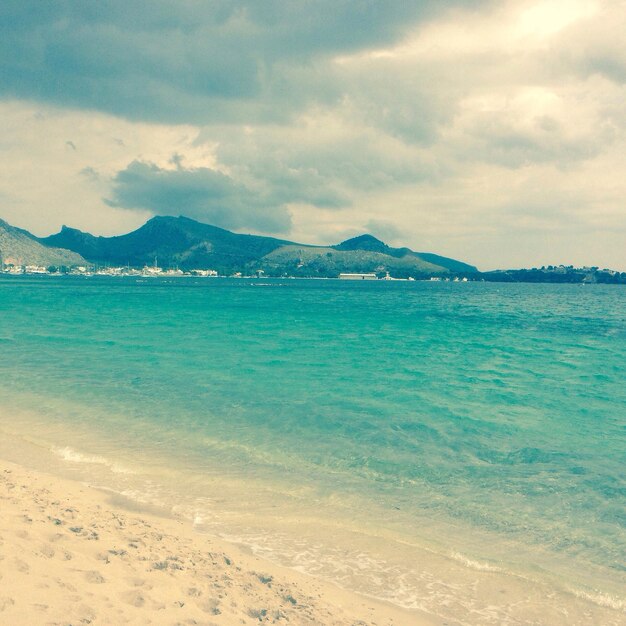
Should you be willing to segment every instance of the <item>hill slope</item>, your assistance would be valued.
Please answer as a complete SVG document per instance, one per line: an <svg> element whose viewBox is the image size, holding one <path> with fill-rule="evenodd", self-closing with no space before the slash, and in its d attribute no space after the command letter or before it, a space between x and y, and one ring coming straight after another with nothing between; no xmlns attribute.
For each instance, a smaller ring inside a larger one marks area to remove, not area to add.
<svg viewBox="0 0 626 626"><path fill-rule="evenodd" d="M426 262L415 256L407 255L397 258L381 252L364 249L344 250L337 247L314 247L295 245L287 245L277 249L261 259L260 268L270 275L282 272L295 276L336 276L343 272L357 273L372 272L381 273L388 272L395 277L420 276L447 273L447 268Z"/></svg>
<svg viewBox="0 0 626 626"><path fill-rule="evenodd" d="M157 216L151 219L140 228L128 234L114 237L97 237L65 226L58 234L40 240L42 244L66 247L83 255L93 262L135 266L152 265L156 260L163 267L177 266L184 269L210 268L226 273L236 270L289 242L268 237L238 234L184 217Z"/></svg>
<svg viewBox="0 0 626 626"><path fill-rule="evenodd" d="M0 257L6 265L17 265L62 266L83 265L87 262L82 256L70 250L42 245L33 235L26 231L12 226L0 219Z"/></svg>
<svg viewBox="0 0 626 626"><path fill-rule="evenodd" d="M128 234L114 237L97 237L65 226L58 234L38 240L43 244L71 249L94 263L137 266L152 265L156 260L161 267L177 266L184 270L197 269L214 269L223 274L235 272L253 273L260 270L270 275L319 276L336 276L342 272L389 272L398 277L440 274L452 271L477 271L474 267L454 260L430 254L417 253L407 248L392 248L370 235L363 235L330 247L306 245L269 237L238 234L184 217L159 216L153 218L140 228Z"/></svg>
<svg viewBox="0 0 626 626"><path fill-rule="evenodd" d="M333 247L338 250L364 250L384 254L399 259L407 257L412 257L426 264L441 267L452 272L477 272L477 267L462 262L435 254L430 253L416 252L406 247L398 248L391 247L369 234L366 234L347 240Z"/></svg>

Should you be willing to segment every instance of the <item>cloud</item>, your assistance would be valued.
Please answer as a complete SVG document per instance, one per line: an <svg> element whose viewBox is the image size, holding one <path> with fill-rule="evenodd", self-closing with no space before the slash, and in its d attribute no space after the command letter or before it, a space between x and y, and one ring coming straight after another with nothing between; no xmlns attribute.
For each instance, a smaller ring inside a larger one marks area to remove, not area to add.
<svg viewBox="0 0 626 626"><path fill-rule="evenodd" d="M83 168L79 171L79 175L83 177L91 182L97 182L100 178L100 174L92 167L88 166Z"/></svg>
<svg viewBox="0 0 626 626"><path fill-rule="evenodd" d="M4 122L0 127L0 192L5 197L0 208L0 217L42 236L48 235L66 224L98 234L113 235L134 229L151 216L150 211L118 209L106 205L102 199L110 194L110 182L117 172L136 159L147 160L165 168L173 152L184 153L187 167L215 167L212 144L208 143L198 146L193 145L198 133L194 127L133 123L105 114L63 109L20 101L0 101L0 117ZM67 137L76 138L79 149L74 151L66 145Z"/></svg>
<svg viewBox="0 0 626 626"><path fill-rule="evenodd" d="M537 85L517 85L499 93L491 91L478 93L461 101L454 121L445 131L447 144L458 161L482 161L512 168L524 167L532 164L551 163L561 167L569 167L599 155L620 138L618 115L609 113L601 102L610 102L617 90L594 79L595 84Z"/></svg>
<svg viewBox="0 0 626 626"><path fill-rule="evenodd" d="M301 202L322 208L344 209L352 205L355 192L382 190L427 179L434 180L439 176L441 169L425 152L365 123L355 115L349 102L334 110L318 109L310 111L296 119L290 125L247 127L208 127L199 135L198 142L213 140L217 143L215 154L219 162L236 176L262 181L273 187L278 196L290 196L290 202Z"/></svg>
<svg viewBox="0 0 626 626"><path fill-rule="evenodd" d="M221 172L207 168L184 169L180 164L174 169L163 169L152 163L134 161L114 177L112 196L106 203L113 207L128 209L145 209L155 214L170 215L182 214L199 220L230 229L252 229L264 232L284 233L290 230L290 215L284 206L274 204L271 198L234 180Z"/></svg>
<svg viewBox="0 0 626 626"><path fill-rule="evenodd" d="M336 55L393 42L415 24L441 10L434 0L407 2L403 0L321 0L317 2L268 0L220 0L210 3L194 0L172 3L167 0L153 0L148 12L142 3L111 0L93 5L76 0L55 4L26 0L6 3L0 13L1 25L0 52L1 92L10 97L32 99L68 106L100 110L129 118L172 123L206 123L217 120L280 119L305 102L334 100L342 96L338 85L320 79L326 72L319 69Z"/></svg>
<svg viewBox="0 0 626 626"><path fill-rule="evenodd" d="M603 2L596 5L596 11L586 21L573 24L571 28L564 32L555 46L557 60L561 70L577 73L585 77L601 76L619 85L626 85L626 41L624 37L626 30L626 10L622 2Z"/></svg>
<svg viewBox="0 0 626 626"><path fill-rule="evenodd" d="M7 2L0 9L1 130L0 181L4 217L38 232L64 222L102 234L121 233L155 213L184 213L231 228L288 235L293 239L323 244L368 230L396 244L466 259L485 268L559 261L626 266L623 244L615 234L626 230L624 209L626 153L626 14L622 4L605 0L517 0L449 3L363 0L277 1L153 2L149 12L139 3L110 0L98 3L68 2L59 3Z"/></svg>
<svg viewBox="0 0 626 626"><path fill-rule="evenodd" d="M370 233L384 241L384 242L389 244L401 239L402 231L396 225L389 221L377 219L370 219L365 225L365 229Z"/></svg>

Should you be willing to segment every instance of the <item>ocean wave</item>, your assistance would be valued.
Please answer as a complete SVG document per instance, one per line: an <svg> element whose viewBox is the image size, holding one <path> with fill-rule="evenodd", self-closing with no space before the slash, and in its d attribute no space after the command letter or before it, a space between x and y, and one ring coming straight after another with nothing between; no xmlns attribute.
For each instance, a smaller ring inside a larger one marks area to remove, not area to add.
<svg viewBox="0 0 626 626"><path fill-rule="evenodd" d="M95 455L86 455L69 447L65 447L61 448L53 447L51 451L64 461L72 463L79 463L103 465L109 468L113 473L128 474L134 474L131 470L107 459L107 458Z"/></svg>
<svg viewBox="0 0 626 626"><path fill-rule="evenodd" d="M458 552L455 551L450 553L450 557L456 561L467 567L478 571L491 572L505 572L506 570L497 566L486 563L473 560Z"/></svg>
<svg viewBox="0 0 626 626"><path fill-rule="evenodd" d="M612 596L606 593L598 592L590 592L574 589L569 589L568 591L577 597L590 602L604 608L608 608L621 611L626 613L626 600Z"/></svg>

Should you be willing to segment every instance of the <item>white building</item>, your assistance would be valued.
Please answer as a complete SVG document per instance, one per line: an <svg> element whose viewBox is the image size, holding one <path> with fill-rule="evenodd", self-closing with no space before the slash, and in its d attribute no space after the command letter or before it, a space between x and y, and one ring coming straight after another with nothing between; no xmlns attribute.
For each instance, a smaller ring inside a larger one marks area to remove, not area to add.
<svg viewBox="0 0 626 626"><path fill-rule="evenodd" d="M377 277L375 273L340 273L339 279L346 280L377 280Z"/></svg>

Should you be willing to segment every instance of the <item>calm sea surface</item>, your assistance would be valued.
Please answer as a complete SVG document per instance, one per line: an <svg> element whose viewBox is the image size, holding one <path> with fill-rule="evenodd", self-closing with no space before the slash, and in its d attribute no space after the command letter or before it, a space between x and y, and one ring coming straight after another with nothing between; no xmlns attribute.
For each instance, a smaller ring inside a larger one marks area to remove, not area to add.
<svg viewBox="0 0 626 626"><path fill-rule="evenodd" d="M422 608L465 624L580 623L624 624L626 576L626 287L615 286L275 280L2 277L0 285L0 453L7 458L79 478L149 506L160 506L186 517L199 529L247 544L260 555L407 607Z"/></svg>

